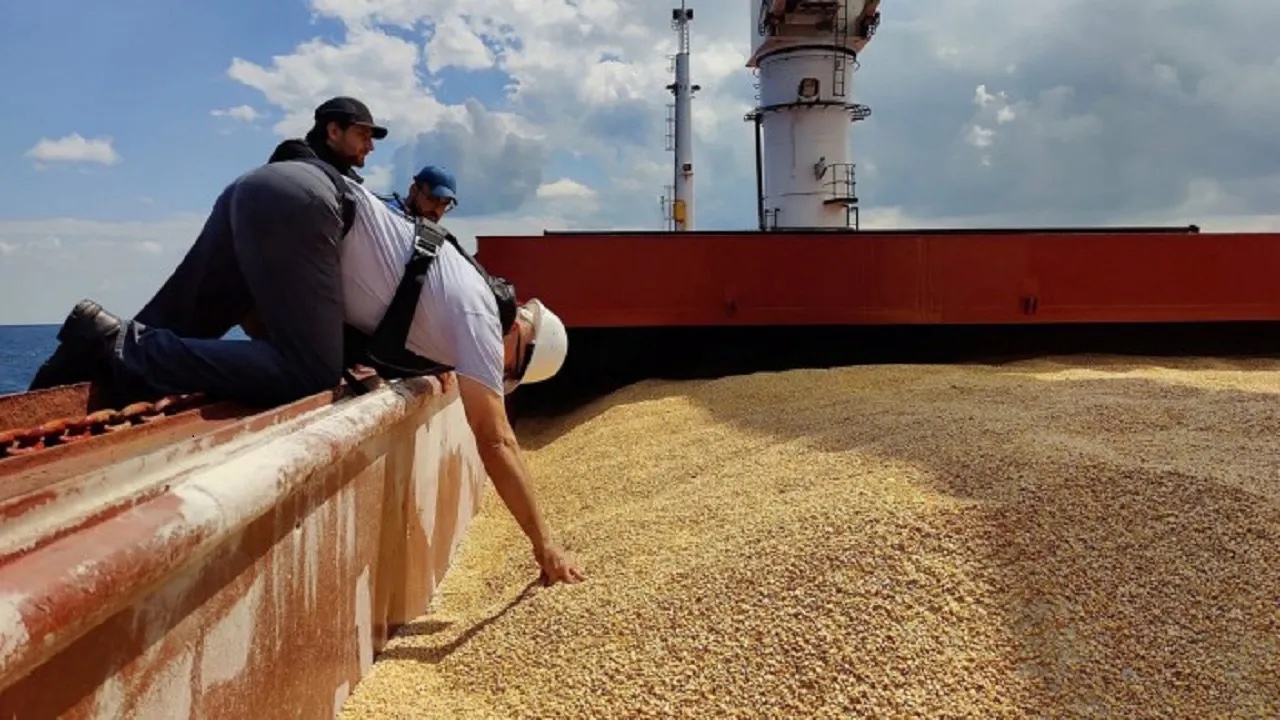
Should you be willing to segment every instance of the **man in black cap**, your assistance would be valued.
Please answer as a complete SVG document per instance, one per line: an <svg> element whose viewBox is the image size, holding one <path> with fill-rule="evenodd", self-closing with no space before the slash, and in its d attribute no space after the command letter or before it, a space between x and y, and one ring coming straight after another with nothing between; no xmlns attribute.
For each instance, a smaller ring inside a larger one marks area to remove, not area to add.
<svg viewBox="0 0 1280 720"><path fill-rule="evenodd" d="M354 98L338 97L316 108L316 125L305 139L281 142L269 162L236 178L220 193L205 224L188 253L146 306L133 319L118 318L88 299L76 304L58 333L59 346L38 371L28 389L34 390L99 378L112 379L126 400L196 391L256 404L279 404L336 386L344 365L344 314L340 267L342 241L354 209L340 178L327 175L324 165L360 183L354 171L372 148L372 140L386 138L387 130L375 124L366 106ZM247 342L220 339L237 324L255 339Z"/></svg>
<svg viewBox="0 0 1280 720"><path fill-rule="evenodd" d="M329 163L342 174L362 184L363 179L353 168L364 166L365 156L374 149L373 140L385 139L388 132L386 128L376 124L370 111L364 103L352 97L340 96L326 101L317 107L314 114L314 125L304 138L284 140L276 148L268 162L314 157Z"/></svg>

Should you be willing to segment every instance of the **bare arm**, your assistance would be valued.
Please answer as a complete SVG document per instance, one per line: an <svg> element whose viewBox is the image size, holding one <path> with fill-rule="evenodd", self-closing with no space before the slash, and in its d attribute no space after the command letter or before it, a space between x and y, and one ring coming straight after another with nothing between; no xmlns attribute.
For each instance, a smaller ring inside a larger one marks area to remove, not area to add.
<svg viewBox="0 0 1280 720"><path fill-rule="evenodd" d="M514 432L510 426L502 396L470 378L459 375L456 379L467 420L475 437L480 458L500 497L531 543L536 560L552 582L559 579L581 580L581 571L569 563L551 540L550 533L528 483L529 473Z"/></svg>

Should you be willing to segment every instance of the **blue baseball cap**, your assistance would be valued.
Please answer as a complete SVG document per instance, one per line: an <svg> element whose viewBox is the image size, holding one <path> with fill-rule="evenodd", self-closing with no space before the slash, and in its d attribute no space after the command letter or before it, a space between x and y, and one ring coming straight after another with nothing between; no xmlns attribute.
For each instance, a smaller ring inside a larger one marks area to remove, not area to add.
<svg viewBox="0 0 1280 720"><path fill-rule="evenodd" d="M438 166L429 165L422 168L413 178L414 182L426 188L429 193L435 197L453 200L456 202L456 181L452 173Z"/></svg>

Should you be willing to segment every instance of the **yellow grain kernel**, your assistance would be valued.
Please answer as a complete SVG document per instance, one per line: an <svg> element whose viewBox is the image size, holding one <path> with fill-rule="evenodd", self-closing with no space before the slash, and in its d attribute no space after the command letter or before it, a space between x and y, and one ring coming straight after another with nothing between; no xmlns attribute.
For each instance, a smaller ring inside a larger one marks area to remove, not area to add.
<svg viewBox="0 0 1280 720"><path fill-rule="evenodd" d="M536 574L526 541L491 492L433 613L390 644L396 659L381 659L345 705L343 718L1146 717L1280 716L1280 441L1280 362L1084 358L983 366L881 366L781 373L684 383L642 382L567 416L521 425L542 506L589 574L585 584L524 591Z"/></svg>

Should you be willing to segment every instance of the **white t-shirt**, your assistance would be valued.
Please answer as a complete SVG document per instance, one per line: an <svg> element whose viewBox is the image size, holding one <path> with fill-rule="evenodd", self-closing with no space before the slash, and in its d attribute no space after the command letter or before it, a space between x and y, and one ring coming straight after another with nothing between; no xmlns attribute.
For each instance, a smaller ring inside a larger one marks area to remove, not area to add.
<svg viewBox="0 0 1280 720"><path fill-rule="evenodd" d="M452 366L456 372L503 394L504 348L496 300L486 281L451 244L445 243L428 273L405 346L420 356ZM414 223L390 208L364 186L348 179L357 208L354 223L344 242L342 253L342 280L346 322L362 332L373 333L396 292L414 243Z"/></svg>

